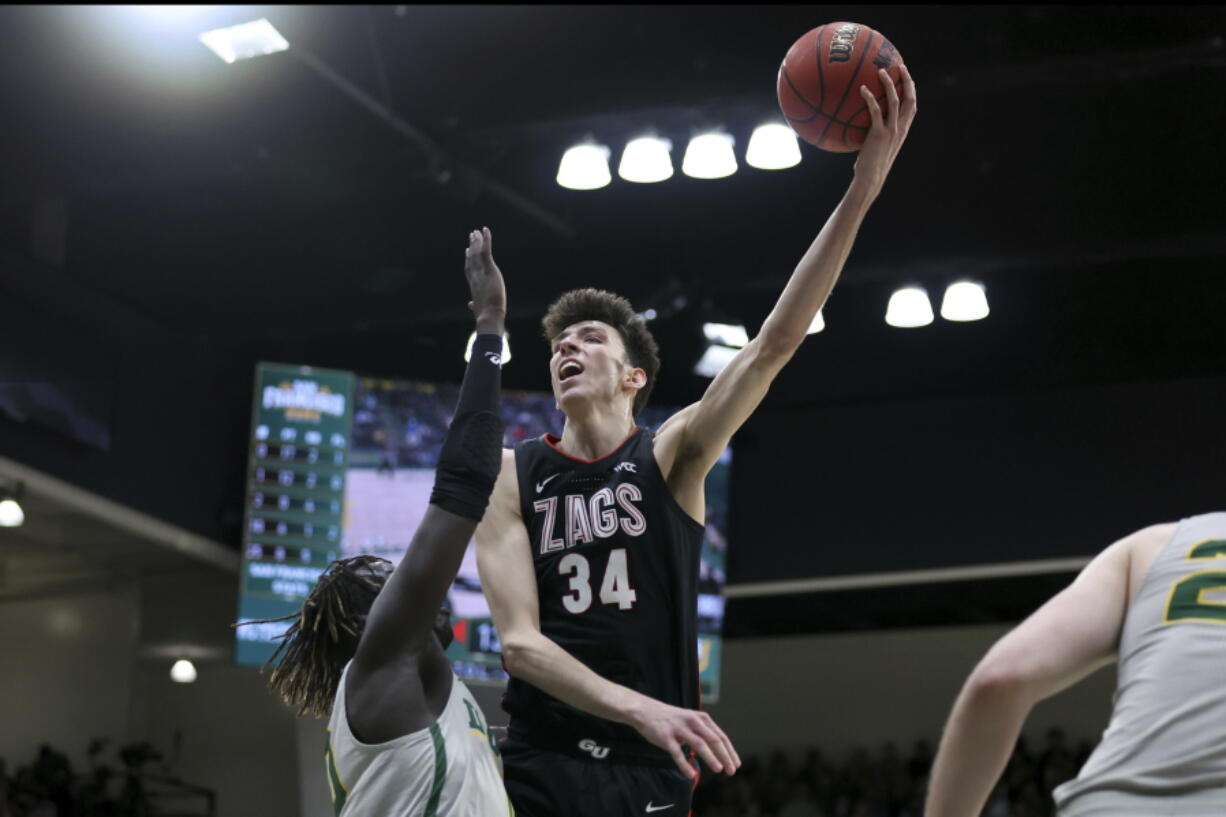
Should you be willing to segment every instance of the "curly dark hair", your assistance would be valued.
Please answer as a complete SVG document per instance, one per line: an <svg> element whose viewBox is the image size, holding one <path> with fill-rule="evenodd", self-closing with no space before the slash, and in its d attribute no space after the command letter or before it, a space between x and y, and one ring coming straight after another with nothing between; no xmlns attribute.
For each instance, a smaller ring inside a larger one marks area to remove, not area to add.
<svg viewBox="0 0 1226 817"><path fill-rule="evenodd" d="M282 641L261 669L261 674L269 665L276 664L267 683L300 716L308 712L320 719L329 715L345 663L352 658L365 624L365 617L386 580L386 574L379 579L370 568L377 567L390 573L390 561L375 556L362 555L332 562L321 576L298 612L279 618L239 623L235 626L297 620L278 638Z"/></svg>
<svg viewBox="0 0 1226 817"><path fill-rule="evenodd" d="M632 412L636 418L646 404L657 377L660 366L659 347L644 321L636 314L628 299L611 292L590 288L567 291L551 304L542 320L543 335L550 342L567 327L584 320L596 320L612 326L621 337L626 350L627 361L632 367L644 369L647 383L635 395Z"/></svg>

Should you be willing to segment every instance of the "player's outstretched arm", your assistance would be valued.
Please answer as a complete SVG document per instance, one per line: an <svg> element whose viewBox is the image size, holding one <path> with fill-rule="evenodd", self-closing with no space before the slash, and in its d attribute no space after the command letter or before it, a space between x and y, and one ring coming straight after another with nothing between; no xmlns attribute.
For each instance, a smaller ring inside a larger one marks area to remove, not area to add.
<svg viewBox="0 0 1226 817"><path fill-rule="evenodd" d="M1130 577L1135 577L1134 561L1157 541L1169 538L1170 526L1154 526L1127 536L1100 553L1069 587L1059 593L991 648L965 683L953 707L934 762L925 812L926 817L977 817L1005 767L1027 715L1036 703L1061 691L1114 659L1131 595Z"/></svg>
<svg viewBox="0 0 1226 817"><path fill-rule="evenodd" d="M501 273L493 261L489 228L470 233L465 269L478 336L462 385L455 416L445 438L430 503L403 562L394 570L372 606L350 671L351 717L368 725L362 737L388 739L428 725L438 714L427 712L424 691L433 684L450 682L450 671L434 631L441 606L461 564L465 550L482 515L498 473L503 429L498 412L501 343L506 311L506 295ZM367 689L377 689L377 694L363 695Z"/></svg>
<svg viewBox="0 0 1226 817"><path fill-rule="evenodd" d="M905 65L901 67L903 84L901 98L884 71L880 71L887 91L887 109L883 113L870 92L861 89L873 121L856 163L854 177L845 195L798 264L759 333L712 382L700 402L674 424L671 433L676 435L675 448L682 465L699 477L699 484L734 434L761 402L772 380L804 341L807 331L834 286L849 255L863 218L879 193L910 128L918 107L915 86ZM668 448L668 424L660 430L661 443ZM661 460L667 464L668 453Z"/></svg>
<svg viewBox="0 0 1226 817"><path fill-rule="evenodd" d="M500 640L508 673L589 714L632 726L653 744L669 752L681 772L691 778L696 775L680 747L688 743L711 769L732 774L741 762L725 733L704 712L667 705L601 677L540 632L536 579L528 536L519 509L513 451L503 453L503 466L487 513L476 534L480 578Z"/></svg>

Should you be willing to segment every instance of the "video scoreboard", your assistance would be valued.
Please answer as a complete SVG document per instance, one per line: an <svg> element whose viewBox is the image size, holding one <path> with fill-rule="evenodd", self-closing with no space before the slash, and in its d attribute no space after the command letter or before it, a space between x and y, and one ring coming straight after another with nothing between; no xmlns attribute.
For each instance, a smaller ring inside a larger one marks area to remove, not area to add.
<svg viewBox="0 0 1226 817"><path fill-rule="evenodd" d="M353 373L262 363L257 369L254 407L248 464L239 621L257 621L296 613L326 566L340 555L354 377ZM241 664L262 664L277 646L273 638L286 630L287 623L249 625L237 628L236 660Z"/></svg>

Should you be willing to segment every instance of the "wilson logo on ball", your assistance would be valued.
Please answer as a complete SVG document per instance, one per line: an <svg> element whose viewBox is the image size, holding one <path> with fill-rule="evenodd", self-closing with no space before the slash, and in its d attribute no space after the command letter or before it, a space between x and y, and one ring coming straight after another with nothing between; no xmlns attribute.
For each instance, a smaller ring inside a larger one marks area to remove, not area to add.
<svg viewBox="0 0 1226 817"><path fill-rule="evenodd" d="M839 62L848 62L852 54L856 37L861 27L857 24L847 23L839 26L832 35L829 50L828 61L832 63Z"/></svg>

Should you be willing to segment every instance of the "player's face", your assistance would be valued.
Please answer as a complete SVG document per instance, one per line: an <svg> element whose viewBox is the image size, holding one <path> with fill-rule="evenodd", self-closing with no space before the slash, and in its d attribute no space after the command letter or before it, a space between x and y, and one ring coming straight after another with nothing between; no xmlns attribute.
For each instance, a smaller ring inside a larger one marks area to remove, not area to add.
<svg viewBox="0 0 1226 817"><path fill-rule="evenodd" d="M625 347L619 334L614 328L600 321L583 321L567 327L552 342L552 354L550 362L551 381L555 397L563 410L581 400L594 400L600 402L612 402L620 394L628 374L633 371L626 359Z"/></svg>

